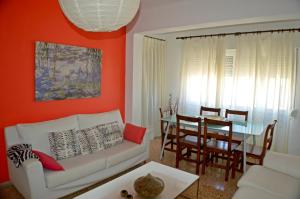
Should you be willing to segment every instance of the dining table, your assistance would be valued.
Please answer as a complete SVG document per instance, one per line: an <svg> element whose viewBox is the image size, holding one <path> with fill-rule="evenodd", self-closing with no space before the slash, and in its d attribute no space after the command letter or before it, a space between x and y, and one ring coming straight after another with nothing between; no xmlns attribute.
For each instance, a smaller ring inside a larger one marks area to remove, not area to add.
<svg viewBox="0 0 300 199"><path fill-rule="evenodd" d="M246 154L246 143L248 138L252 136L253 138L253 144L257 144L255 142L255 137L263 134L265 126L264 126L263 122L240 121L230 120L227 118L219 116L209 115L188 115L186 116L199 117L202 119L201 126L203 130L204 126L204 118L219 120L228 121L232 121L232 131L233 135L237 136L242 138L243 160L243 171L245 174L246 168L246 159L247 161ZM165 117L161 118L161 121L166 122L167 125L165 129L163 142L162 147L160 153L160 160L162 160L164 152L165 145L167 141L167 138L169 131L171 125L176 126L176 116L175 114L173 115L169 115ZM211 131L219 133L223 133L225 134L229 132L229 128L224 126L214 125L208 125L208 130ZM196 128L198 127L198 123L186 122L184 122L180 124L186 126L184 127Z"/></svg>

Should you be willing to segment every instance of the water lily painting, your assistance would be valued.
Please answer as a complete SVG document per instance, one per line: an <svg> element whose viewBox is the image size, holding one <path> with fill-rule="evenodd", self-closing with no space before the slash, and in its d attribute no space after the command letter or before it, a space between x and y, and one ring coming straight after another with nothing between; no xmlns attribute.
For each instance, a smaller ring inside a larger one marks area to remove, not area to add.
<svg viewBox="0 0 300 199"><path fill-rule="evenodd" d="M83 98L95 97L100 95L101 65L102 54L100 49L88 48L44 42L37 41L35 47L35 97L37 101L60 100L66 99Z"/></svg>

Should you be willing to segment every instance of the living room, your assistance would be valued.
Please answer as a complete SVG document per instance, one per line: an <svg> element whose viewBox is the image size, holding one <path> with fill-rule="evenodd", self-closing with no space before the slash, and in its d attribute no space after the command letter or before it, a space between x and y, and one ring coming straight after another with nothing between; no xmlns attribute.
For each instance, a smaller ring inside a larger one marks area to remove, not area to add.
<svg viewBox="0 0 300 199"><path fill-rule="evenodd" d="M231 1L185 0L144 0L114 1L113 4L123 4L131 13L130 20L116 28L110 20L120 17L117 13L109 18L105 18L101 0L94 0L84 7L84 1L73 1L69 5L66 0L52 1L30 0L22 4L16 0L4 0L0 2L2 52L1 56L2 70L0 79L2 94L0 108L2 115L0 122L0 198L131 198L143 198L142 194L137 194L133 183L136 179L149 173L162 179L164 186L157 198L299 198L300 172L299 121L300 95L299 91L300 35L300 2L296 0ZM55 132L73 133L77 130L87 137L89 131L95 136L78 145L82 154L65 153L68 158L53 155L52 144L57 138ZM186 127L197 135L194 145L183 146L182 152L177 147L186 128L181 127L182 120L190 120L199 125ZM238 144L239 148L223 151L206 151L207 145L202 143L203 138L210 144L213 140L224 141L232 134L231 142ZM79 26L84 24L80 11L80 4L84 10L98 6L98 13L92 12L90 22L102 19L97 25L103 25L104 19L108 20L106 26L99 30L93 24L91 29ZM16 166L8 152L12 145L29 144L24 153L30 153L33 157L28 157ZM43 158L35 159L37 150L61 165L65 171L51 171L40 164ZM94 126L98 129L118 129L122 133L106 139L112 143L92 142L98 139ZM231 110L246 115L243 125L228 118ZM252 158L245 145L265 151ZM217 112L207 116L199 111L206 108ZM131 179L124 188L120 188L121 180ZM221 163L223 168L213 168L214 163ZM270 132L272 138L270 142L264 136ZM213 138L212 131L218 131L217 138ZM267 181L253 178L260 175ZM265 140L273 146L263 145ZM106 0L103 6L111 4ZM239 77L247 77L246 82ZM215 129L216 124L223 126ZM226 133L222 128L227 125ZM77 158L76 162L68 161Z"/></svg>

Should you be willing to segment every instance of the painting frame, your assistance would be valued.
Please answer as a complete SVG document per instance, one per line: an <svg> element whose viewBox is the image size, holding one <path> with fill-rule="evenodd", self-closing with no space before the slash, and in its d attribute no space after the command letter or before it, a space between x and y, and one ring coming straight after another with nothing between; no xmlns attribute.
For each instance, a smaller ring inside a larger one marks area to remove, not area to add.
<svg viewBox="0 0 300 199"><path fill-rule="evenodd" d="M97 97L101 95L101 84L102 62L102 50L95 48L89 48L70 45L53 43L40 41L35 41L35 100L38 101L63 100L68 99L76 99Z"/></svg>

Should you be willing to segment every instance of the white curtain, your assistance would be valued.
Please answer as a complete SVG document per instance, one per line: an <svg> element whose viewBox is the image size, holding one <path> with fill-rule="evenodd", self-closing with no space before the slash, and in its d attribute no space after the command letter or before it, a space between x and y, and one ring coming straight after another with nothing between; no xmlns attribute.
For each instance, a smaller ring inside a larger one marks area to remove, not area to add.
<svg viewBox="0 0 300 199"><path fill-rule="evenodd" d="M218 78L223 71L222 66L223 66L225 50L224 47L224 37L211 37L209 38L200 38L188 40L184 40L182 54L181 85L180 98L180 102L179 111L185 113L194 115L200 113L200 106L202 105L214 107L219 105L219 97L218 90L221 79Z"/></svg>
<svg viewBox="0 0 300 199"><path fill-rule="evenodd" d="M148 37L144 37L143 46L143 55L142 78L142 125L150 130L154 132L154 136L160 136L160 128L159 130L160 120L159 107L166 103L165 94L165 78L166 56L166 42L161 40L153 39Z"/></svg>
<svg viewBox="0 0 300 199"><path fill-rule="evenodd" d="M199 106L204 105L215 107L228 108L249 111L249 120L253 122L262 122L266 125L275 119L279 120L273 142L273 149L282 152L287 152L288 148L289 115L293 107L295 79L295 34L300 34L289 32L284 33L274 33L252 34L236 36L236 50L235 63L231 72L224 70L225 57L224 42L224 38L205 38L188 40L184 41L183 49L181 103L181 110L186 113L196 114L199 113ZM257 142L261 143L262 139L258 138Z"/></svg>
<svg viewBox="0 0 300 199"><path fill-rule="evenodd" d="M295 59L295 33L288 32L286 33L274 33L254 34L237 36L236 59L236 63L233 69L233 77L224 82L224 86L228 89L222 89L222 96L228 98L222 107L236 109L245 109L250 111L250 115L249 119L255 122L262 122L266 125L276 118L278 121L277 130L273 142L273 149L282 152L288 152L289 115L293 107L295 79L296 70L294 61ZM258 141L262 145L262 136ZM228 99L230 97L230 104L228 104ZM233 85L231 87L225 84Z"/></svg>

